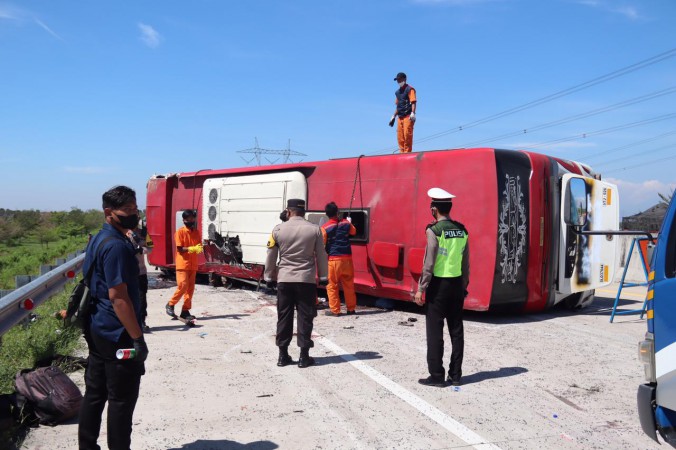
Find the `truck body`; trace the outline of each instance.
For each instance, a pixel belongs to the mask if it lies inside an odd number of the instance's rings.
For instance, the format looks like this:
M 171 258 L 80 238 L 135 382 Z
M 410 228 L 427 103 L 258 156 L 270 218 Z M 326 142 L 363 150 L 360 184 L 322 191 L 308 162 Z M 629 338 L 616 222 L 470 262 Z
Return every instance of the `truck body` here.
M 438 186 L 456 195 L 450 217 L 465 224 L 469 233 L 471 274 L 465 308 L 475 310 L 540 311 L 563 301 L 575 308 L 592 302 L 594 289 L 612 282 L 617 241 L 576 236 L 562 220 L 562 199 L 567 176 L 581 177 L 587 182 L 590 207 L 587 229 L 617 229 L 619 222 L 619 200 L 616 187 L 599 180 L 588 166 L 532 152 L 477 148 L 350 158 L 301 163 L 191 172 L 152 176 L 148 182 L 146 218 L 149 235 L 155 245 L 148 262 L 165 270 L 174 270 L 174 232 L 183 225 L 180 216 L 184 209 L 196 209 L 204 243 L 204 254 L 200 255 L 198 271 L 235 279 L 261 281 L 268 238 L 289 198 L 303 198 L 307 205 L 306 219 L 320 225 L 325 219 L 324 206 L 333 200 L 350 217 L 358 232 L 351 240 L 355 272 L 355 288 L 359 293 L 399 300 L 412 300 L 422 268 L 425 244 L 425 227 L 431 220 L 427 190 Z
M 676 201 L 672 200 L 661 227 L 651 261 L 647 297 L 647 332 L 644 340 L 639 343 L 639 359 L 644 365 L 647 383 L 639 386 L 637 399 L 640 422 L 645 433 L 657 441 L 657 431 L 665 441 L 676 447 L 676 271 Z

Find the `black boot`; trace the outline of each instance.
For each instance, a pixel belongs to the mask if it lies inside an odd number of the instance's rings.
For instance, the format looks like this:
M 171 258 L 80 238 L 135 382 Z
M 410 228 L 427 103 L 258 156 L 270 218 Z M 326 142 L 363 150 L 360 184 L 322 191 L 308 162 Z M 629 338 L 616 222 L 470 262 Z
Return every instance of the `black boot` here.
M 298 367 L 301 368 L 305 368 L 315 364 L 315 362 L 314 358 L 310 357 L 309 354 L 309 348 L 301 348 L 300 356 L 298 362 Z
M 292 359 L 290 355 L 288 353 L 288 347 L 279 347 L 279 355 L 278 359 L 277 366 L 282 367 L 283 367 L 289 364 L 293 364 L 295 363 Z

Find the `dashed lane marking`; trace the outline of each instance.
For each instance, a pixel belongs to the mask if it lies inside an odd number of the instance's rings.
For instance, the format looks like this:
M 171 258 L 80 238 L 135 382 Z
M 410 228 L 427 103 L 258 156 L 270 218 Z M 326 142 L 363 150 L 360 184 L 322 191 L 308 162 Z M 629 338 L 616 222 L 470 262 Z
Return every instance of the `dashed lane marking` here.
M 314 340 L 355 368 L 426 416 L 433 420 L 461 440 L 479 450 L 502 450 L 498 446 L 491 444 L 484 438 L 440 410 L 385 376 L 370 366 L 349 353 L 325 337 L 319 337 Z M 253 292 L 245 291 L 249 296 L 259 301 L 263 300 Z M 276 311 L 276 306 L 266 305 L 270 309 Z
M 461 440 L 477 449 L 483 449 L 500 450 L 500 448 L 487 442 L 487 440 L 465 426 L 440 410 L 385 376 L 354 356 L 349 353 L 325 337 L 320 337 L 316 341 L 339 357 L 347 362 L 368 377 L 437 423 Z
M 347 362 L 362 373 L 440 425 L 459 439 L 479 450 L 501 450 L 498 446 L 489 443 L 482 437 L 439 409 L 431 405 L 407 389 L 391 380 L 375 369 L 349 353 L 325 337 L 320 337 L 314 340 L 320 344 L 340 358 Z M 252 298 L 259 301 L 264 300 L 251 291 L 244 291 Z M 269 305 L 270 310 L 276 311 L 276 307 Z

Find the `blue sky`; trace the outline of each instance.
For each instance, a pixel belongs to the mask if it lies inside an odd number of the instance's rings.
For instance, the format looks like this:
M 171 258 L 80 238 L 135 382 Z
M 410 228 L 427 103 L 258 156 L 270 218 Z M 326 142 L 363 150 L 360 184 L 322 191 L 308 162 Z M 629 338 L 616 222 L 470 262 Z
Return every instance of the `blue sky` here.
M 667 193 L 676 186 L 676 11 L 674 0 L 506 0 L 216 1 L 0 1 L 0 207 L 16 209 L 66 210 L 73 207 L 100 208 L 100 194 L 117 183 L 135 187 L 143 207 L 146 181 L 152 174 L 247 166 L 238 151 L 253 147 L 256 137 L 261 148 L 285 149 L 290 138 L 292 150 L 306 154 L 304 161 L 392 152 L 396 145 L 395 131 L 386 125 L 394 109 L 395 73 L 405 71 L 419 98 L 414 150 L 429 150 L 479 145 L 513 149 L 532 146 L 539 152 L 587 162 L 620 187 L 623 215 L 633 214 L 658 202 L 657 192 Z M 643 62 L 645 66 L 557 99 L 461 131 L 457 128 Z M 547 125 L 604 109 L 609 111 L 555 125 Z

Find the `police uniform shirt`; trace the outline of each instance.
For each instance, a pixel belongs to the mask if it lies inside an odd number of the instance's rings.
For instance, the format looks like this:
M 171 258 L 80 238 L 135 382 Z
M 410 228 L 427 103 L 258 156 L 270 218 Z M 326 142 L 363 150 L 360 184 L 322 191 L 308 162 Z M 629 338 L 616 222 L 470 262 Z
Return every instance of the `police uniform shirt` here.
M 422 272 L 419 282 L 418 291 L 423 292 L 426 290 L 433 276 L 436 259 L 439 246 L 438 238 L 432 229 L 428 227 L 426 230 L 426 246 Z M 469 283 L 469 242 L 468 240 L 463 251 L 462 264 L 462 269 L 463 287 L 466 289 Z M 443 220 L 450 220 L 448 219 L 440 219 Z
M 92 331 L 108 341 L 117 342 L 125 329 L 114 310 L 112 303 L 109 298 L 108 289 L 126 282 L 128 295 L 131 300 L 139 326 L 142 322 L 139 292 L 139 267 L 134 247 L 128 238 L 111 225 L 105 222 L 101 231 L 90 241 L 83 266 L 83 274 L 87 273 L 91 264 L 95 264 L 90 283 L 91 294 L 95 299 L 92 306 L 91 327 Z M 99 244 L 108 237 L 113 237 L 97 248 Z M 96 253 L 96 261 L 92 260 Z
M 275 280 L 275 272 L 277 271 L 276 281 L 281 282 L 316 283 L 317 270 L 320 278 L 328 278 L 328 259 L 320 227 L 299 216 L 291 216 L 288 221 L 277 225 L 273 230 L 267 245 L 268 249 L 264 276 L 266 281 Z M 281 259 L 277 268 L 278 255 Z

